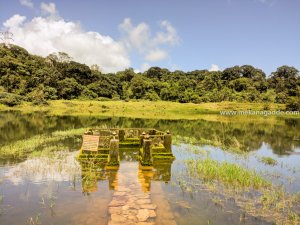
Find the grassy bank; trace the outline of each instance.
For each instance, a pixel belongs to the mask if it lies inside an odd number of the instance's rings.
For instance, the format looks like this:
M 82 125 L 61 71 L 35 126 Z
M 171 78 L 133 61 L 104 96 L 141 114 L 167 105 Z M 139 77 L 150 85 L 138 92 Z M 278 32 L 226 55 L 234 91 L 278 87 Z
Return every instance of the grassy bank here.
M 73 129 L 62 131 L 56 131 L 49 135 L 37 135 L 27 139 L 17 141 L 8 145 L 0 146 L 0 159 L 23 159 L 27 157 L 31 154 L 39 154 L 43 151 L 57 151 L 60 147 L 56 145 L 59 144 L 64 140 L 68 138 L 73 138 L 76 136 L 81 136 L 85 130 L 85 128 L 81 128 L 77 129 Z M 63 150 L 65 149 L 60 149 Z
M 255 171 L 243 167 L 233 163 L 225 162 L 220 162 L 208 157 L 207 158 L 186 160 L 187 177 L 194 178 L 188 182 L 193 182 L 190 184 L 185 184 L 187 190 L 193 190 L 189 185 L 196 188 L 195 190 L 202 186 L 211 193 L 211 198 L 214 203 L 217 198 L 217 203 L 222 205 L 229 201 L 234 200 L 235 204 L 246 213 L 255 217 L 259 217 L 263 218 L 268 222 L 276 224 L 288 225 L 296 225 L 300 224 L 299 194 L 289 194 L 281 187 L 273 184 L 264 178 Z M 202 181 L 201 185 L 197 183 L 197 179 Z
M 21 105 L 13 107 L 0 106 L 0 111 L 11 110 L 19 110 L 25 113 L 29 113 L 38 111 L 46 112 L 51 115 L 93 115 L 125 117 L 140 118 L 149 118 L 172 119 L 199 119 L 205 117 L 209 117 L 213 120 L 214 116 L 219 116 L 220 111 L 227 110 L 264 110 L 264 104 L 260 103 L 239 103 L 231 102 L 209 103 L 196 104 L 190 103 L 164 102 L 162 101 L 155 102 L 147 101 L 132 101 L 128 102 L 122 101 L 94 101 L 66 100 L 57 100 L 53 101 L 49 101 L 48 105 L 38 106 L 24 101 Z M 284 104 L 269 104 L 269 110 L 284 110 Z M 222 117 L 228 117 L 227 115 Z M 263 117 L 262 115 L 257 117 Z

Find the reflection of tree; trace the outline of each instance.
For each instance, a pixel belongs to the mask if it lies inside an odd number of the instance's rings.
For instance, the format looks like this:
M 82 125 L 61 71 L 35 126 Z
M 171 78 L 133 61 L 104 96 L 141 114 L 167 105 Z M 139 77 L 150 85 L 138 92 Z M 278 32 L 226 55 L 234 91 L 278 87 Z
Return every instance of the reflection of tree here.
M 277 119 L 269 118 L 252 122 L 245 117 L 245 121 L 228 120 L 229 122 L 198 120 L 166 120 L 144 119 L 98 117 L 84 116 L 48 116 L 44 113 L 22 114 L 18 112 L 0 112 L 0 142 L 2 146 L 17 140 L 28 138 L 37 134 L 46 134 L 58 130 L 64 130 L 76 128 L 101 126 L 112 127 L 132 127 L 155 128 L 161 130 L 170 130 L 174 136 L 189 137 L 198 140 L 204 140 L 219 141 L 224 147 L 233 147 L 238 145 L 241 150 L 246 151 L 254 151 L 260 148 L 263 143 L 267 143 L 273 149 L 276 154 L 282 154 L 287 151 L 293 151 L 295 147 L 300 147 L 300 142 L 293 141 L 300 132 L 300 119 Z

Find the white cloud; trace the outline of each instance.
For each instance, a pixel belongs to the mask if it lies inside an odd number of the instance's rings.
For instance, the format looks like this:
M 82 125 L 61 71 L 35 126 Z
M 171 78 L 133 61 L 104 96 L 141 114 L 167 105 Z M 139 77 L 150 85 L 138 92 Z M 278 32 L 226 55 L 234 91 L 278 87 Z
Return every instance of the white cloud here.
M 123 22 L 119 26 L 119 28 L 123 35 L 123 41 L 126 47 L 130 49 L 136 49 L 140 51 L 141 53 L 145 51 L 149 46 L 147 46 L 151 43 L 149 42 L 150 38 L 150 30 L 148 25 L 144 23 L 142 23 L 138 24 L 135 28 L 132 24 L 130 19 L 129 18 L 125 18 Z
M 15 15 L 2 24 L 14 34 L 14 43 L 25 48 L 30 52 L 44 57 L 54 52 L 66 52 L 76 61 L 89 65 L 98 64 L 101 68 L 103 72 L 115 72 L 130 67 L 130 62 L 126 50 L 122 44 L 112 39 L 111 37 L 102 35 L 96 32 L 87 32 L 83 30 L 79 24 L 72 22 L 66 22 L 64 19 L 55 17 L 36 17 L 31 20 L 27 21 L 25 16 Z M 53 13 L 54 11 L 49 10 L 49 13 Z
M 148 63 L 143 63 L 141 67 L 141 72 L 143 72 L 147 70 L 151 67 Z
M 20 4 L 29 8 L 33 8 L 34 6 L 33 2 L 30 0 L 19 0 Z
M 208 70 L 211 71 L 221 71 L 221 70 L 218 65 L 214 64 L 212 64 L 210 69 Z
M 54 16 L 58 14 L 57 10 L 56 9 L 56 5 L 53 3 L 52 2 L 47 4 L 47 3 L 42 2 L 41 5 L 41 11 L 43 15 L 49 15 Z
M 171 25 L 171 23 L 165 20 L 160 23 L 161 28 L 165 30 L 164 32 L 162 31 L 158 32 L 154 40 L 156 43 L 160 44 L 164 44 L 164 43 L 173 45 L 178 43 L 179 41 L 179 37 L 178 37 L 176 29 Z
M 154 49 L 156 50 L 151 50 L 145 57 L 146 60 L 149 61 L 160 61 L 166 59 L 168 57 L 168 53 L 166 51 L 159 49 Z
M 119 28 L 122 34 L 122 41 L 124 45 L 130 51 L 136 50 L 140 55 L 142 57 L 147 61 L 160 61 L 165 59 L 169 57 L 168 51 L 161 49 L 163 48 L 165 49 L 173 46 L 179 42 L 179 38 L 176 30 L 171 24 L 171 23 L 165 20 L 160 23 L 160 30 L 153 35 L 151 35 L 151 30 L 149 26 L 144 22 L 140 23 L 135 26 L 132 23 L 130 18 L 125 18 L 119 26 Z
M 26 19 L 26 17 L 24 16 L 22 16 L 18 14 L 17 14 L 13 16 L 9 19 L 3 23 L 4 26 L 8 28 L 14 27 L 18 27 L 22 25 Z
M 150 67 L 148 63 L 164 60 L 170 58 L 168 50 L 178 43 L 179 39 L 176 29 L 168 21 L 164 20 L 159 23 L 159 30 L 153 34 L 148 24 L 142 22 L 136 25 L 133 25 L 130 18 L 125 18 L 119 26 L 121 33 L 121 39 L 117 41 L 108 36 L 103 35 L 97 32 L 86 32 L 77 22 L 67 21 L 60 17 L 55 4 L 51 2 L 49 3 L 42 2 L 40 6 L 41 16 L 35 17 L 29 21 L 25 16 L 17 14 L 13 16 L 3 23 L 4 27 L 14 34 L 14 43 L 25 48 L 30 52 L 37 55 L 47 56 L 51 53 L 58 52 L 65 52 L 71 56 L 74 60 L 89 65 L 98 64 L 103 72 L 115 72 L 130 67 L 130 61 L 128 53 L 132 51 L 136 52 L 144 61 L 141 66 L 141 70 L 144 71 Z M 32 0 L 19 0 L 21 4 L 29 7 L 33 6 Z
M 274 6 L 273 5 L 275 2 L 275 0 L 254 0 L 263 4 L 265 4 L 270 6 Z

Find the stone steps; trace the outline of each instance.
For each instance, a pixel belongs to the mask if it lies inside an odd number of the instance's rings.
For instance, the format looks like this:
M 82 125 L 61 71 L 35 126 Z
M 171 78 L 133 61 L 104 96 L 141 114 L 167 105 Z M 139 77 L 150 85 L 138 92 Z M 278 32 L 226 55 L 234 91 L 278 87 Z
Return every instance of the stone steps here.
M 139 173 L 138 163 L 134 162 L 125 162 L 127 163 L 122 163 L 118 172 L 117 183 L 115 186 L 115 190 L 111 201 L 108 206 L 108 211 L 110 216 L 108 224 L 111 225 L 149 225 L 160 224 L 156 223 L 157 213 L 158 206 L 152 202 L 151 194 L 145 186 L 145 182 L 142 182 Z M 167 225 L 177 225 L 173 218 L 172 220 L 168 220 L 169 223 L 164 223 Z

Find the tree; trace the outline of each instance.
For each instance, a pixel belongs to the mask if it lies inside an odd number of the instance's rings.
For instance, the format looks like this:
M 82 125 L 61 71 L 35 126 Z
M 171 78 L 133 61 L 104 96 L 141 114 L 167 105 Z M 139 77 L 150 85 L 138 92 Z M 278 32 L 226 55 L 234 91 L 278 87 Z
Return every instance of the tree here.
M 158 67 L 152 67 L 150 68 L 144 73 L 147 78 L 161 80 L 163 76 L 165 76 L 169 74 L 170 73 L 169 70 Z
M 233 66 L 235 67 L 228 68 L 223 71 L 221 77 L 221 79 L 225 81 L 229 81 L 237 79 L 241 77 L 242 75 L 242 71 L 240 67 L 238 66 Z
M 269 80 L 270 86 L 270 87 L 274 88 L 277 93 L 284 92 L 285 92 L 290 96 L 297 96 L 298 92 L 299 82 L 299 72 L 296 68 L 287 66 L 283 66 L 278 68 L 275 72 L 273 72 Z
M 123 71 L 117 73 L 117 75 L 119 78 L 121 82 L 130 82 L 133 78 L 135 75 L 135 73 L 133 69 L 132 68 L 128 68 L 130 69 L 127 69 Z
M 76 98 L 80 95 L 83 88 L 80 84 L 78 84 L 76 80 L 73 78 L 65 78 L 65 79 L 58 82 L 58 94 L 59 98 L 68 99 L 72 99 Z
M 149 80 L 139 75 L 140 76 L 136 75 L 131 81 L 130 88 L 132 92 L 132 98 L 139 99 L 143 98 L 146 93 L 152 89 L 152 86 Z
M 234 89 L 235 91 L 239 92 L 247 90 L 251 85 L 252 87 L 252 83 L 251 79 L 243 77 L 244 78 L 240 78 L 230 81 L 229 86 L 230 87 Z

